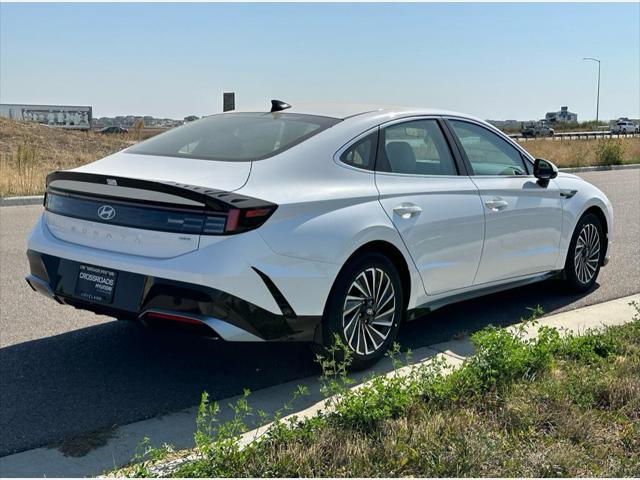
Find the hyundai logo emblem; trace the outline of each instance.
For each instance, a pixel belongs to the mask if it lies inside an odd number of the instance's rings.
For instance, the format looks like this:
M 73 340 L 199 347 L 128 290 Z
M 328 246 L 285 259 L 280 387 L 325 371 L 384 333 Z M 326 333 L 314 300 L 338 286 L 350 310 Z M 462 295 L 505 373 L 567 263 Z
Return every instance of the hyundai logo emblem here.
M 115 210 L 112 206 L 108 205 L 103 205 L 98 208 L 98 215 L 101 219 L 105 220 L 109 220 L 113 219 L 116 215 L 116 211 Z

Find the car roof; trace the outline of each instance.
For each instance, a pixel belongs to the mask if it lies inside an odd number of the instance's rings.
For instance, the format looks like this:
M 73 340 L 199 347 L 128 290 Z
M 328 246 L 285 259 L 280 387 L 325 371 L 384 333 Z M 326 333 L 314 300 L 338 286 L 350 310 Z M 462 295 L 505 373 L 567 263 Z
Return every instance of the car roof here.
M 472 118 L 471 116 L 461 113 L 444 110 L 429 108 L 409 107 L 379 104 L 346 103 L 338 102 L 307 103 L 303 102 L 291 102 L 291 108 L 288 108 L 282 112 L 332 117 L 339 119 L 345 119 L 357 116 L 366 115 L 377 116 L 383 114 L 397 115 L 400 117 L 414 115 L 451 115 Z M 239 110 L 234 110 L 234 112 L 257 112 L 265 110 L 265 105 L 257 108 L 251 108 Z

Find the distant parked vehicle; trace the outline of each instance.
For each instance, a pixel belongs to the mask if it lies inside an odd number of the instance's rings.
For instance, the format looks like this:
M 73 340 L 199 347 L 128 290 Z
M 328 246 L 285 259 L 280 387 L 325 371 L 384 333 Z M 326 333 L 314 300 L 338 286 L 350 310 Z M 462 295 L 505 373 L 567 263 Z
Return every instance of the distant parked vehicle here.
M 128 129 L 122 127 L 116 126 L 109 126 L 100 130 L 99 132 L 103 134 L 124 134 L 128 133 Z
M 522 136 L 526 138 L 546 137 L 550 137 L 554 136 L 554 129 L 549 126 L 544 122 L 531 122 L 524 125 L 521 131 Z
M 640 133 L 640 127 L 636 124 L 630 121 L 620 120 L 611 128 L 611 133 L 616 134 Z

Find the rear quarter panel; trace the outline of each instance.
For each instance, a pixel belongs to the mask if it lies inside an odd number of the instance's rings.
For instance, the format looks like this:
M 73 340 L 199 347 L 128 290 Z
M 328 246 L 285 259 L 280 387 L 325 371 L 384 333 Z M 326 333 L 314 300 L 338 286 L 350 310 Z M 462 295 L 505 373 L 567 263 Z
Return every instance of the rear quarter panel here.
M 334 162 L 333 156 L 340 147 L 361 132 L 346 130 L 330 135 L 319 135 L 281 155 L 266 160 L 254 162 L 250 178 L 241 193 L 273 202 L 280 206 L 266 224 L 257 230 L 268 246 L 278 255 L 317 263 L 338 266 L 334 274 L 321 289 L 311 293 L 325 300 L 341 267 L 358 248 L 372 241 L 385 241 L 393 245 L 401 252 L 410 271 L 412 288 L 409 300 L 409 307 L 422 303 L 425 295 L 423 286 L 417 271 L 397 231 L 380 205 L 373 172 L 351 168 Z M 297 290 L 295 296 L 304 295 L 304 277 L 297 280 L 273 280 L 279 288 Z

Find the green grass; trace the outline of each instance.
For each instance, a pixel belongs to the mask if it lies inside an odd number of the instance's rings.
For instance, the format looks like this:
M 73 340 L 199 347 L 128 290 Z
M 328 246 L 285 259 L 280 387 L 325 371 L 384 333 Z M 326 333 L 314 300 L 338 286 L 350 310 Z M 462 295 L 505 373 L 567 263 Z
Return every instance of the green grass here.
M 348 389 L 351 383 L 339 355 L 323 359 L 323 391 L 332 397 L 329 412 L 305 421 L 277 420 L 267 435 L 241 449 L 235 438 L 246 430 L 243 419 L 252 412 L 244 397 L 236 405 L 236 419 L 221 426 L 215 422 L 216 405 L 204 400 L 200 410 L 196 440 L 201 458 L 181 465 L 172 475 L 183 477 L 289 477 L 416 476 L 427 477 L 454 476 L 584 476 L 603 477 L 640 476 L 640 319 L 638 315 L 629 324 L 579 336 L 561 336 L 557 330 L 542 326 L 536 339 L 526 339 L 524 327 L 514 331 L 489 327 L 471 337 L 478 353 L 451 374 L 438 362 L 412 370 L 407 376 L 376 377 L 359 389 Z M 150 476 L 149 461 L 128 468 L 119 474 Z M 149 458 L 162 458 L 163 452 L 147 450 Z M 397 349 L 389 354 L 396 359 Z

